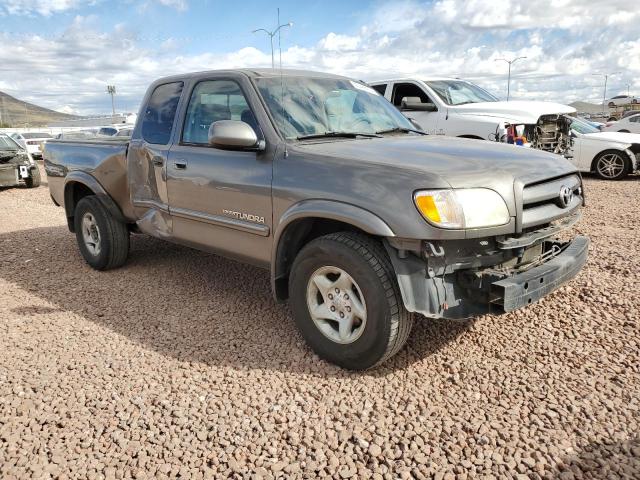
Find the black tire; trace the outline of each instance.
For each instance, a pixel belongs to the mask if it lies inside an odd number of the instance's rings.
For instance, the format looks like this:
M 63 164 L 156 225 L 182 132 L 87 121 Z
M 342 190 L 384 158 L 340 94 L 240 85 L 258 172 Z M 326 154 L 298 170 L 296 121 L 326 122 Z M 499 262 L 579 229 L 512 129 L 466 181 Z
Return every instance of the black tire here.
M 615 108 L 615 106 L 616 106 L 614 102 L 609 102 L 608 105 L 609 108 Z
M 31 170 L 31 176 L 25 179 L 25 183 L 27 188 L 36 188 L 40 186 L 41 182 L 41 174 L 39 169 L 37 166 Z
M 129 232 L 126 224 L 119 221 L 114 218 L 96 196 L 90 195 L 81 199 L 76 206 L 74 214 L 74 224 L 77 242 L 82 256 L 91 267 L 97 270 L 107 270 L 120 267 L 125 263 L 129 252 Z M 100 246 L 96 254 L 91 252 L 84 239 L 83 226 L 83 220 L 87 214 L 94 218 L 99 234 L 99 239 L 96 244 Z
M 623 129 L 618 131 L 620 133 L 630 133 L 630 131 L 628 130 Z
M 363 234 L 348 232 L 342 232 L 327 235 L 313 240 L 300 251 L 293 264 L 289 280 L 290 302 L 296 324 L 306 341 L 318 355 L 328 361 L 350 370 L 364 370 L 380 364 L 398 352 L 406 342 L 413 324 L 413 316 L 405 309 L 394 271 L 387 253 L 380 242 Z M 311 316 L 307 302 L 307 289 L 312 275 L 322 267 L 338 267 L 349 274 L 357 284 L 362 293 L 366 307 L 366 318 L 361 335 L 353 343 L 341 344 L 329 339 L 316 325 Z
M 631 162 L 624 152 L 617 150 L 605 150 L 597 155 L 593 161 L 592 170 L 599 179 L 606 180 L 619 180 L 627 176 L 631 171 L 632 167 Z M 622 161 L 622 168 L 617 172 L 615 174 L 607 175 L 601 172 L 600 163 L 605 161 L 605 157 L 612 155 L 617 155 Z

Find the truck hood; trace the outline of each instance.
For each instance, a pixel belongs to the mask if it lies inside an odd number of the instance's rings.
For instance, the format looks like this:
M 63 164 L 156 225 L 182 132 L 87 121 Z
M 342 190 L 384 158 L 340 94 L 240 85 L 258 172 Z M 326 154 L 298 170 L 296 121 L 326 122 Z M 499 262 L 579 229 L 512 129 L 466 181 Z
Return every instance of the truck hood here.
M 353 164 L 361 162 L 363 171 L 375 165 L 384 166 L 384 171 L 391 172 L 398 169 L 425 178 L 425 188 L 439 188 L 442 180 L 454 188 L 464 188 L 501 186 L 495 190 L 509 190 L 513 196 L 513 184 L 516 180 L 526 184 L 545 180 L 569 174 L 577 170 L 574 166 L 561 156 L 533 149 L 494 142 L 439 136 L 419 136 L 405 135 L 368 139 L 342 140 L 298 144 L 301 149 L 319 156 L 329 156 L 339 161 Z M 428 184 L 430 179 L 434 185 Z
M 449 114 L 453 113 L 461 115 L 466 115 L 483 116 L 502 119 L 511 123 L 533 124 L 537 122 L 540 116 L 552 114 L 564 114 L 575 113 L 576 109 L 566 105 L 548 102 L 532 101 L 510 101 L 508 102 L 500 101 L 498 102 L 489 102 L 477 103 L 448 107 Z
M 610 142 L 614 142 L 622 144 L 640 144 L 640 134 L 629 133 L 621 132 L 599 132 L 595 133 L 589 133 L 584 136 L 593 140 L 597 140 Z

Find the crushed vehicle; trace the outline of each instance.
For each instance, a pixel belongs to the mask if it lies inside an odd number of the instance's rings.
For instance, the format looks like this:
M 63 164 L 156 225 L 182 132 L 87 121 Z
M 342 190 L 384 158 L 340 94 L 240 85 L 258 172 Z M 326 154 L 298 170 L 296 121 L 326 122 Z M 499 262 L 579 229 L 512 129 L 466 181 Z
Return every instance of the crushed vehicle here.
M 9 187 L 18 186 L 23 184 L 31 189 L 39 186 L 41 182 L 40 170 L 27 150 L 8 135 L 0 133 L 0 187 Z
M 194 73 L 159 79 L 148 88 L 131 138 L 47 142 L 44 157 L 52 199 L 63 207 L 70 231 L 75 233 L 80 252 L 88 264 L 99 270 L 117 268 L 127 261 L 130 233 L 142 233 L 269 269 L 275 300 L 289 301 L 296 326 L 318 355 L 343 367 L 358 370 L 373 367 L 396 353 L 408 339 L 416 313 L 431 318 L 463 318 L 480 314 L 508 312 L 534 303 L 576 275 L 587 260 L 589 240 L 582 235 L 559 241 L 556 236 L 579 221 L 584 195 L 581 177 L 572 163 L 545 152 L 477 141 L 425 135 L 369 86 L 345 77 L 313 72 L 245 69 Z

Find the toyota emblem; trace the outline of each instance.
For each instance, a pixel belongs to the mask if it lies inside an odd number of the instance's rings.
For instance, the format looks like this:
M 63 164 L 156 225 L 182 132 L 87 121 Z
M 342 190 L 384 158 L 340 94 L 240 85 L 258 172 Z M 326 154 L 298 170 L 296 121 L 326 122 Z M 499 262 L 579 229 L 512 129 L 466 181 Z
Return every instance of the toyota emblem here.
M 567 208 L 571 203 L 573 199 L 573 190 L 569 187 L 565 185 L 561 186 L 558 199 L 559 199 L 559 205 L 563 208 Z

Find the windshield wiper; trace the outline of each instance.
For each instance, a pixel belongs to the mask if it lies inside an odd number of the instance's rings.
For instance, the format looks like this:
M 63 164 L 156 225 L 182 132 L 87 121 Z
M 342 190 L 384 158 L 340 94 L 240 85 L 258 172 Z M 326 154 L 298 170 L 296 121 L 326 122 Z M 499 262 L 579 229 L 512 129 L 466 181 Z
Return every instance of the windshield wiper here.
M 376 134 L 380 135 L 388 133 L 393 133 L 397 132 L 406 133 L 417 133 L 423 135 L 427 135 L 427 133 L 416 129 L 412 129 L 403 127 L 396 127 L 384 130 L 376 131 Z
M 341 138 L 351 138 L 364 137 L 371 138 L 380 137 L 379 133 L 350 132 L 328 131 L 329 132 L 320 133 L 298 136 L 297 140 L 315 139 L 336 137 Z

